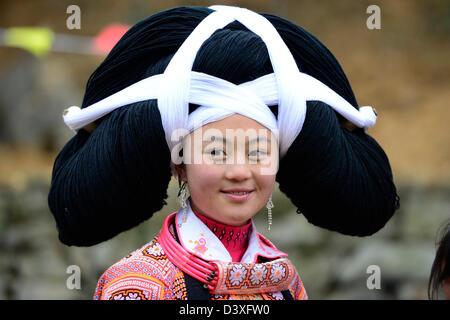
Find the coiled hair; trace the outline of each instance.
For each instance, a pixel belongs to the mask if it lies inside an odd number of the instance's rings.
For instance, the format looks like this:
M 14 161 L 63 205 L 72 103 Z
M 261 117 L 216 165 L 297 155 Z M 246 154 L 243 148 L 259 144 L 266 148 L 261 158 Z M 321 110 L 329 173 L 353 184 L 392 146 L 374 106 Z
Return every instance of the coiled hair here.
M 171 177 L 170 162 L 170 151 L 167 145 L 156 100 L 148 100 L 117 109 L 94 123 L 98 126 L 92 133 L 82 129 L 65 145 L 55 160 L 48 199 L 49 207 L 56 220 L 60 241 L 68 245 L 89 246 L 109 239 L 149 218 L 166 204 L 168 185 Z M 398 207 L 398 199 L 388 159 L 376 141 L 360 129 L 350 131 L 339 124 L 343 119 L 324 103 L 313 101 L 307 103 L 306 119 L 302 130 L 282 160 L 276 178 L 282 190 L 311 224 L 346 234 L 363 236 L 372 234 L 384 226 Z M 162 73 L 173 55 L 190 33 L 212 10 L 199 7 L 180 7 L 157 13 L 136 24 L 120 40 L 88 80 L 82 106 L 86 107 L 146 77 Z M 261 39 L 237 21 L 216 32 L 200 47 L 192 70 L 213 75 L 237 84 L 255 79 L 273 71 L 266 47 Z M 292 53 L 300 70 L 320 80 L 357 108 L 357 102 L 343 70 L 329 50 L 306 30 L 284 19 L 271 15 L 264 15 L 274 25 Z M 273 113 L 277 114 L 277 106 L 272 106 Z

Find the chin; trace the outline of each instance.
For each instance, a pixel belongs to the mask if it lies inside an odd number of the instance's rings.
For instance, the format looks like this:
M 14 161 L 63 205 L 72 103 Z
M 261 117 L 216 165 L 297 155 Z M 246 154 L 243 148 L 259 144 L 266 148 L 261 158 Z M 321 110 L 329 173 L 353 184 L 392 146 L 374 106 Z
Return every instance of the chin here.
M 225 223 L 231 226 L 242 226 L 248 223 L 252 216 L 241 216 L 237 217 L 233 216 L 226 220 L 228 221 Z

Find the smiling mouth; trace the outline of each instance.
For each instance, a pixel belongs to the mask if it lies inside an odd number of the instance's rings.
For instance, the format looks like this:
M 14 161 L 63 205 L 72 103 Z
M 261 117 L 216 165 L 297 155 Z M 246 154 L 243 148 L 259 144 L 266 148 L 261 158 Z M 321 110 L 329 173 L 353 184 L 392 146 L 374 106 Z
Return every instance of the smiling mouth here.
M 221 192 L 226 193 L 249 193 L 254 191 L 254 189 L 247 188 L 241 187 L 234 187 L 236 188 L 231 188 L 224 190 L 220 190 Z
M 247 194 L 253 191 L 236 192 L 227 192 L 223 191 L 221 192 L 229 194 L 242 195 Z
M 250 197 L 253 192 L 253 190 L 249 190 L 247 191 L 221 191 L 227 198 L 234 201 L 241 202 L 246 200 Z

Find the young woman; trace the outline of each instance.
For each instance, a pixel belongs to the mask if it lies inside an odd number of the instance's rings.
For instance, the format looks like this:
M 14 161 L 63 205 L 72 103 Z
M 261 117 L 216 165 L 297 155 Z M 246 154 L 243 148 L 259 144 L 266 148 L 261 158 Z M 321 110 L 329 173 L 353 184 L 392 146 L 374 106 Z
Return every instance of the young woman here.
M 382 228 L 400 205 L 388 160 L 380 146 L 365 131 L 375 124 L 376 112 L 370 107 L 359 107 L 344 73 L 336 60 L 323 44 L 305 30 L 279 17 L 257 14 L 246 9 L 222 6 L 208 8 L 186 7 L 171 9 L 154 15 L 138 23 L 127 32 L 89 79 L 82 108 L 72 107 L 64 111 L 64 121 L 76 134 L 63 149 L 55 161 L 49 198 L 49 206 L 56 220 L 60 240 L 67 245 L 90 246 L 109 239 L 149 218 L 165 204 L 167 187 L 172 175 L 180 181 L 180 210 L 168 216 L 160 232 L 153 240 L 109 268 L 99 280 L 94 299 L 306 299 L 307 295 L 297 272 L 285 254 L 255 230 L 251 217 L 266 206 L 269 229 L 272 221 L 272 194 L 275 181 L 311 224 L 344 234 L 362 236 L 370 235 Z

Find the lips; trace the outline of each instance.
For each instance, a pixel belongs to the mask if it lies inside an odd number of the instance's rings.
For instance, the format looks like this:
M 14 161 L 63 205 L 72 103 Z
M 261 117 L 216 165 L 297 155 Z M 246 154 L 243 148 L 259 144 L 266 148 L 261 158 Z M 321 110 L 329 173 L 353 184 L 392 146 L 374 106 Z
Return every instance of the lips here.
M 252 194 L 254 190 L 250 189 L 240 188 L 236 188 L 234 189 L 222 190 L 221 193 L 222 193 L 229 199 L 236 202 L 242 202 L 248 199 Z
M 220 192 L 229 193 L 248 193 L 253 191 L 253 189 L 241 188 L 235 188 L 231 189 L 223 190 Z

